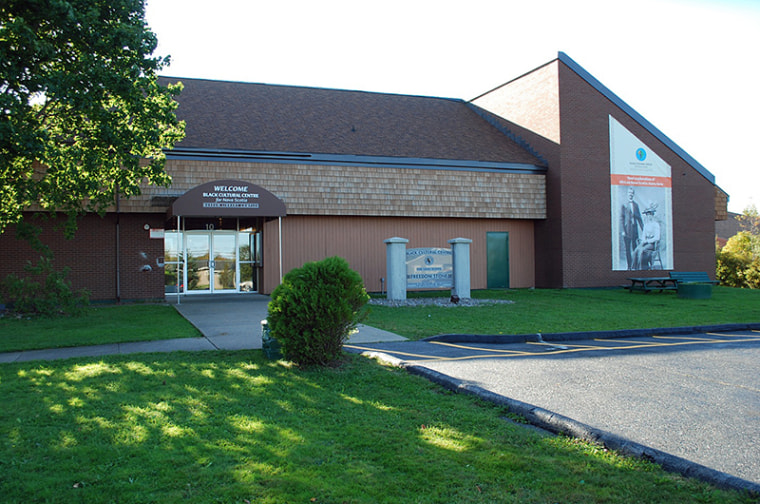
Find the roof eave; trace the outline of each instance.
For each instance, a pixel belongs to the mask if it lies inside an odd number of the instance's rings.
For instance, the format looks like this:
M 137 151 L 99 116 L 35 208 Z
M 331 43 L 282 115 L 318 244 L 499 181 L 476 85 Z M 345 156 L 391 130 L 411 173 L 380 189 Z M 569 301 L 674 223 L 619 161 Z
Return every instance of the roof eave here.
M 501 172 L 541 174 L 546 172 L 546 167 L 527 163 L 497 162 L 489 161 L 379 156 L 341 154 L 309 153 L 266 151 L 251 151 L 197 148 L 177 148 L 165 151 L 167 159 L 185 159 L 248 162 L 262 162 L 292 164 L 309 164 L 351 166 L 379 166 L 393 168 L 407 168 Z

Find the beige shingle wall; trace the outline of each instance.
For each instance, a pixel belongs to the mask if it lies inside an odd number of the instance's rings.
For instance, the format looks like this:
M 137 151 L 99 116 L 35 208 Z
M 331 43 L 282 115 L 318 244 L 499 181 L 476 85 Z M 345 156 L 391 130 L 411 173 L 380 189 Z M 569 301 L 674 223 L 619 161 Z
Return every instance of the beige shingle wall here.
M 335 215 L 534 219 L 543 219 L 546 215 L 546 199 L 545 176 L 541 174 L 523 174 L 456 170 L 350 166 L 337 166 L 236 162 L 176 159 L 167 161 L 167 171 L 174 177 L 171 188 L 146 187 L 141 196 L 121 202 L 121 212 L 162 212 L 168 207 L 158 205 L 153 196 L 177 196 L 204 182 L 225 179 L 239 179 L 263 187 L 284 201 L 289 215 Z
M 728 219 L 728 212 L 727 208 L 728 198 L 728 194 L 716 185 L 715 188 L 715 221 L 724 221 Z

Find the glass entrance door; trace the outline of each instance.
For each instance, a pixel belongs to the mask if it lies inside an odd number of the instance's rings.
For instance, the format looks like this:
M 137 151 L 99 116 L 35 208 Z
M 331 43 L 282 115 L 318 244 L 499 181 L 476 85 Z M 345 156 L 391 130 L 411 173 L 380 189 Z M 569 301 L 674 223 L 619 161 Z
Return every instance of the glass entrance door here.
M 178 222 L 176 227 L 167 229 L 164 236 L 165 294 L 188 294 L 250 292 L 258 292 L 262 265 L 262 234 L 261 230 L 263 223 L 261 219 L 197 219 L 183 218 L 182 224 Z
M 212 234 L 212 255 L 213 259 L 211 262 L 213 283 L 212 286 L 212 292 L 222 292 L 226 291 L 233 292 L 237 291 L 238 279 L 237 280 L 236 238 L 235 233 L 225 232 L 216 232 Z
M 192 292 L 196 293 L 211 292 L 211 285 L 210 280 L 211 276 L 210 251 L 210 233 L 185 233 L 186 242 L 185 245 L 187 278 L 185 280 L 186 292 Z
M 215 232 L 191 231 L 185 233 L 186 271 L 185 285 L 187 286 L 186 292 L 194 293 L 237 292 L 238 279 L 237 264 L 236 237 L 234 232 Z

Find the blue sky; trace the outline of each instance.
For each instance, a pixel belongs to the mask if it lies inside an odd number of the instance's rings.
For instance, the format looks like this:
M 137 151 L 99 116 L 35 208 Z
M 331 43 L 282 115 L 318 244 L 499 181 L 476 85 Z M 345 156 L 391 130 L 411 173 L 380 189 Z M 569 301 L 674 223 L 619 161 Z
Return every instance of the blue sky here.
M 164 75 L 386 92 L 470 99 L 555 58 L 562 50 L 656 126 L 716 176 L 716 183 L 730 194 L 729 210 L 740 212 L 750 203 L 760 207 L 760 161 L 753 151 L 760 136 L 760 67 L 757 63 L 760 46 L 760 0 L 466 0 L 385 0 L 381 3 L 346 0 L 147 0 L 147 22 L 159 38 L 158 55 L 170 55 L 172 63 Z

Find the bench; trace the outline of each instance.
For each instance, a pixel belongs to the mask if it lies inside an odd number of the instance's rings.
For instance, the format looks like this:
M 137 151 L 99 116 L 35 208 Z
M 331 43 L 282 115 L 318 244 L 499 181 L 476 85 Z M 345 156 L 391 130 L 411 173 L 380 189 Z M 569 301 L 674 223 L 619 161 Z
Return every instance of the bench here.
M 642 291 L 646 293 L 656 290 L 661 292 L 665 290 L 677 290 L 677 280 L 669 277 L 636 277 L 627 279 L 632 283 L 628 286 L 623 286 L 632 292 L 635 291 Z
M 669 272 L 670 277 L 675 280 L 678 286 L 678 297 L 686 299 L 709 299 L 712 295 L 712 285 L 720 283 L 718 281 L 710 280 L 706 272 Z
M 718 281 L 711 280 L 708 276 L 706 272 L 670 272 L 669 274 L 670 278 L 674 279 L 678 283 L 701 283 L 718 284 Z
M 706 298 L 711 295 L 712 284 L 720 283 L 710 279 L 706 272 L 670 272 L 668 277 L 642 277 L 628 278 L 631 284 L 624 287 L 632 291 L 641 291 L 647 293 L 653 291 L 657 291 L 661 292 L 670 290 L 679 292 L 679 297 L 687 297 Z

